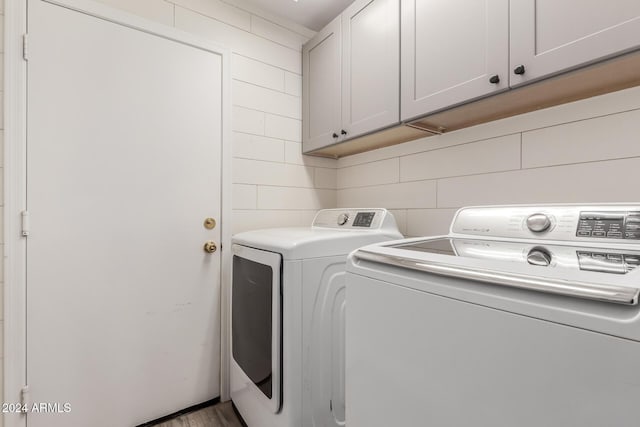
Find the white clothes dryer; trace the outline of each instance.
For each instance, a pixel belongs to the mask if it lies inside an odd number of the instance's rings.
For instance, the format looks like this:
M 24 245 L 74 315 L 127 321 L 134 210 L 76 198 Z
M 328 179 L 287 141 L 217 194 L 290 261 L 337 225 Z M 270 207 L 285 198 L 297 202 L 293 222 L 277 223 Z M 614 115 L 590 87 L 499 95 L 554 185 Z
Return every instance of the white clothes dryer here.
M 276 228 L 239 233 L 232 238 L 233 263 L 231 301 L 231 399 L 248 427 L 326 427 L 344 425 L 345 407 L 344 393 L 345 303 L 344 281 L 346 256 L 359 247 L 379 242 L 402 238 L 392 215 L 384 209 L 330 209 L 319 211 L 309 228 Z

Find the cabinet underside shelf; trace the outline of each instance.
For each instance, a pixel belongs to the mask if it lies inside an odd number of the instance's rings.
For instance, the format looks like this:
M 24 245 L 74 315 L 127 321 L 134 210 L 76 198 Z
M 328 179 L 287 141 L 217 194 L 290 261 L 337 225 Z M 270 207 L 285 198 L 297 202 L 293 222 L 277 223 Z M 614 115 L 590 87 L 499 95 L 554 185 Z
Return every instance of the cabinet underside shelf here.
M 631 53 L 520 87 L 444 110 L 397 126 L 325 147 L 305 154 L 327 157 L 337 158 L 398 144 L 425 137 L 446 133 L 480 124 L 616 91 L 640 85 L 640 50 Z

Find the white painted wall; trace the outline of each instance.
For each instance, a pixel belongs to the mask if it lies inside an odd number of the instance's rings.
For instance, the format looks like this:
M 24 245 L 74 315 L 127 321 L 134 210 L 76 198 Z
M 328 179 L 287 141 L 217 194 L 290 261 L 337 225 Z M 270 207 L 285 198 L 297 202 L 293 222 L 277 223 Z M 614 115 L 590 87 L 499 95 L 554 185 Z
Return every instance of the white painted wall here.
M 0 0 L 0 225 L 4 223 L 4 132 L 4 0 Z M 3 337 L 4 327 L 4 301 L 3 303 L 4 290 L 4 225 L 0 226 L 0 258 L 3 262 L 0 262 L 0 384 L 4 384 L 3 379 L 4 357 L 4 341 Z M 4 402 L 4 387 L 0 387 L 0 402 Z M 4 425 L 3 421 L 4 417 L 0 413 L 0 427 Z
M 470 205 L 525 203 L 582 202 L 640 202 L 634 183 L 640 181 L 640 87 L 638 87 L 489 123 L 447 134 L 422 139 L 340 159 L 337 179 L 339 207 L 380 206 L 391 209 L 405 234 L 411 236 L 445 234 L 457 208 Z
M 301 46 L 315 33 L 303 27 L 264 13 L 250 6 L 237 7 L 233 0 L 97 0 L 113 7 L 210 39 L 232 50 L 232 78 L 234 169 L 233 184 L 234 232 L 266 227 L 309 224 L 317 209 L 336 206 L 336 160 L 310 158 L 301 155 Z M 0 0 L 0 61 L 3 59 L 3 45 L 4 0 Z M 0 359 L 3 353 L 2 336 L 2 292 L 0 292 Z M 3 115 L 0 110 L 0 143 L 2 143 Z M 4 203 L 0 193 L 0 221 Z M 0 145 L 0 168 L 4 164 Z M 2 108 L 2 90 L 0 90 L 0 109 Z M 0 362 L 0 384 L 3 379 Z M 0 82 L 3 68 L 0 62 Z M 4 241 L 0 229 L 0 242 Z M 2 178 L 4 174 L 0 172 L 0 187 Z M 4 424 L 0 415 L 0 427 Z

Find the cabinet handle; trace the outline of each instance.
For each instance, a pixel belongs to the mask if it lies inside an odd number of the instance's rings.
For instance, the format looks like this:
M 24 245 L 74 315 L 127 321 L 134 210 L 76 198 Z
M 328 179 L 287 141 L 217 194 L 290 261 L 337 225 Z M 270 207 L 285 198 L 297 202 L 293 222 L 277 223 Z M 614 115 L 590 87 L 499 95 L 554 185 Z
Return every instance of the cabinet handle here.
M 339 136 L 338 134 L 334 132 L 332 135 L 333 138 L 335 139 L 339 137 Z
M 490 77 L 489 82 L 493 84 L 498 84 L 500 81 L 499 74 L 498 76 L 497 74 Z
M 513 70 L 515 75 L 523 75 L 525 72 L 525 66 L 523 65 L 519 65 Z
M 341 131 L 342 136 L 343 135 L 347 135 L 347 133 L 343 128 Z

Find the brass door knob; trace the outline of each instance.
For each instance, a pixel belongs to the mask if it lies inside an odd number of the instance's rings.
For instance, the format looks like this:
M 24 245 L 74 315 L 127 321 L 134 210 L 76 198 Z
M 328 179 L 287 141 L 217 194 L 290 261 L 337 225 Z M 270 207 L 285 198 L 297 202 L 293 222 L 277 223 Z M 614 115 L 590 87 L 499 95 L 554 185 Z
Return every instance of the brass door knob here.
M 216 224 L 216 222 L 214 218 L 206 218 L 203 225 L 207 229 L 211 229 L 215 228 Z
M 216 252 L 217 248 L 217 246 L 215 242 L 213 241 L 206 241 L 203 248 L 205 252 L 209 253 L 213 253 Z

